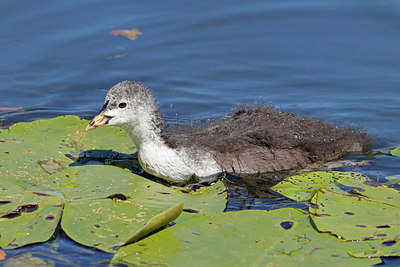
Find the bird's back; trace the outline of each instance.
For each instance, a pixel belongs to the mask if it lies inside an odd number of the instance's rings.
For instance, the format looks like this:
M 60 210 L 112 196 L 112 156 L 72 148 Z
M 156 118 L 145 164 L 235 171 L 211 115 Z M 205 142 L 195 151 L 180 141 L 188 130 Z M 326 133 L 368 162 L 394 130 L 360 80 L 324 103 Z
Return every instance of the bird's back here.
M 263 173 L 290 169 L 300 165 L 318 161 L 326 161 L 334 159 L 350 152 L 361 151 L 369 146 L 371 139 L 369 135 L 354 129 L 342 127 L 317 120 L 280 111 L 272 107 L 252 106 L 241 106 L 233 114 L 211 122 L 190 124 L 183 127 L 174 127 L 165 133 L 165 139 L 168 145 L 173 148 L 188 147 L 195 149 L 200 148 L 204 150 L 213 152 L 217 161 L 225 171 L 236 173 Z

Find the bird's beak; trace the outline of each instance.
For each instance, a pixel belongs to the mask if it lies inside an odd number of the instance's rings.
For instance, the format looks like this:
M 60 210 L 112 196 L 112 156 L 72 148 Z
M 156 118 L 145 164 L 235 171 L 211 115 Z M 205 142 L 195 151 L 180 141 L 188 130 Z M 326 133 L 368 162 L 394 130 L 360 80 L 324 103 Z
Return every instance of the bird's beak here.
M 87 126 L 86 129 L 86 131 L 92 130 L 104 125 L 107 125 L 109 120 L 112 118 L 104 115 L 105 114 L 100 113 L 96 115 Z
M 92 130 L 104 125 L 107 125 L 109 120 L 112 118 L 112 117 L 104 115 L 104 113 L 108 104 L 108 100 L 103 106 L 99 113 L 93 118 L 87 126 L 86 129 L 86 131 Z

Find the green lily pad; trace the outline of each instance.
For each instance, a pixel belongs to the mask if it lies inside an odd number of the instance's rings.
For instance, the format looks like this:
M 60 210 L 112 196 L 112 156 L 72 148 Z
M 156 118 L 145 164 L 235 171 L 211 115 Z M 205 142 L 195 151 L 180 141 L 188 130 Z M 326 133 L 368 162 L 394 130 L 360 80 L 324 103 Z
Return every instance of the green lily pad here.
M 374 240 L 368 241 L 366 242 L 370 244 L 370 249 L 368 250 L 361 250 L 349 251 L 349 255 L 359 258 L 371 258 L 399 256 L 400 254 L 400 245 L 398 241 L 398 238 L 397 238 L 393 240 L 388 240 L 384 241 L 380 240 Z
M 309 209 L 312 219 L 317 229 L 322 232 L 329 232 L 345 240 L 352 241 L 366 240 L 371 248 L 367 250 L 349 252 L 352 256 L 361 257 L 400 256 L 399 244 L 400 236 L 400 225 L 398 221 L 400 213 L 400 192 L 383 184 L 376 183 L 366 176 L 358 173 L 346 172 L 313 172 L 290 177 L 278 184 L 272 189 L 292 199 L 311 202 Z
M 343 242 L 331 235 L 317 232 L 310 223 L 308 215 L 301 210 L 289 208 L 270 211 L 249 210 L 201 216 L 166 229 L 136 243 L 127 246 L 121 247 L 114 257 L 111 263 L 118 264 L 157 265 L 168 266 L 263 266 L 290 266 L 295 265 L 312 266 L 320 264 L 345 266 L 353 264 L 359 266 L 365 265 L 369 266 L 380 262 L 380 259 L 361 259 L 350 256 L 348 252 L 356 250 L 369 250 L 369 245 L 365 242 Z
M 117 167 L 100 165 L 72 166 L 81 152 L 94 149 L 109 150 L 113 149 L 121 153 L 133 153 L 135 149 L 132 142 L 125 132 L 115 127 L 104 127 L 92 132 L 84 132 L 88 121 L 73 116 L 65 116 L 57 118 L 17 124 L 5 130 L 0 130 L 0 246 L 9 249 L 33 243 L 46 241 L 51 237 L 61 218 L 61 227 L 72 239 L 87 246 L 93 246 L 105 251 L 112 251 L 127 241 L 153 217 L 182 202 L 184 203 L 184 209 L 196 212 L 190 216 L 222 212 L 226 204 L 226 187 L 220 182 L 197 191 L 187 191 L 164 186 Z
M 148 222 L 150 218 L 179 203 L 184 202 L 184 209 L 195 210 L 200 214 L 212 214 L 224 211 L 226 200 L 226 190 L 222 182 L 218 182 L 212 187 L 190 193 L 184 193 L 179 190 L 167 187 L 144 178 L 134 175 L 128 171 L 108 166 L 90 166 L 93 170 L 86 172 L 83 178 L 88 180 L 87 182 L 78 176 L 83 189 L 77 188 L 70 188 L 68 195 L 73 200 L 65 205 L 61 226 L 68 236 L 78 242 L 87 246 L 93 246 L 102 250 L 112 252 L 118 246 L 123 244 Z M 102 183 L 98 186 L 98 174 L 111 179 L 108 183 Z M 81 197 L 84 192 L 92 197 Z M 115 195 L 120 195 L 118 199 Z M 114 174 L 115 178 L 111 178 Z
M 42 242 L 46 241 L 51 237 L 55 230 L 61 217 L 62 207 L 60 202 L 56 197 L 50 196 L 43 196 L 24 192 L 23 188 L 11 181 L 2 181 L 0 188 L 0 237 L 0 246 L 9 248 L 18 247 L 14 242 L 16 240 L 22 244 L 27 244 L 35 242 Z
M 347 172 L 329 171 L 331 172 L 316 171 L 292 176 L 287 178 L 270 189 L 285 196 L 292 200 L 299 201 L 309 201 L 313 196 L 317 192 L 322 188 L 326 188 L 332 190 L 343 191 L 337 186 L 346 182 L 352 182 L 356 181 L 363 182 L 370 181 L 369 177 L 360 173 L 351 172 Z
M 312 202 L 316 206 L 309 208 L 313 222 L 318 230 L 322 232 L 329 232 L 345 240 L 355 241 L 364 240 L 374 240 L 373 245 L 368 252 L 364 251 L 359 253 L 353 252 L 354 256 L 374 257 L 385 256 L 400 256 L 400 245 L 398 244 L 400 239 L 400 226 L 399 222 L 400 210 L 400 206 L 397 206 L 392 203 L 386 203 L 373 200 L 372 195 L 369 198 L 358 195 L 352 195 L 329 191 L 324 188 L 313 196 Z M 398 196 L 396 201 L 400 204 Z
M 351 191 L 351 192 L 365 197 L 369 200 L 383 203 L 400 207 L 400 191 L 389 187 L 384 184 L 380 184 L 373 182 L 366 182 L 359 186 L 355 186 Z M 343 183 L 343 185 L 352 186 L 355 185 L 352 183 L 351 185 L 348 183 Z
M 400 226 L 399 221 L 400 211 L 400 207 L 385 203 L 374 201 L 358 195 L 352 195 L 329 191 L 325 189 L 321 189 L 313 198 L 311 201 L 316 206 L 309 208 L 314 223 L 319 231 L 333 233 L 346 240 L 366 240 L 377 239 L 382 240 L 391 239 L 400 234 Z
M 0 179 L 13 179 L 25 186 L 29 185 L 43 189 L 57 190 L 63 187 L 68 180 L 60 173 L 56 173 L 48 180 L 53 171 L 57 172 L 67 167 L 75 161 L 71 160 L 78 158 L 80 153 L 87 150 L 94 149 L 110 150 L 113 149 L 121 153 L 130 153 L 135 152 L 135 148 L 132 142 L 125 132 L 115 127 L 105 127 L 95 131 L 86 133 L 85 128 L 88 122 L 75 116 L 63 116 L 47 120 L 41 120 L 25 123 L 18 123 L 5 130 L 0 130 L 0 160 L 1 164 L 0 171 Z M 56 164 L 49 164 L 53 162 Z

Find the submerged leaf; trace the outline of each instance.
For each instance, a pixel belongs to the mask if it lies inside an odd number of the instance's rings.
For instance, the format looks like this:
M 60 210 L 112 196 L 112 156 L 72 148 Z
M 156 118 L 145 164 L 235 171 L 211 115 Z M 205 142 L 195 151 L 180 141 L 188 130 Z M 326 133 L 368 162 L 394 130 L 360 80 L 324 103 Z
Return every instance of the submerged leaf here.
M 39 165 L 48 173 L 51 174 L 55 173 L 64 169 L 60 162 L 59 162 L 55 160 L 52 159 L 48 160 L 38 161 Z
M 49 265 L 42 258 L 36 257 L 33 256 L 32 253 L 27 252 L 14 257 L 12 257 L 8 259 L 4 262 L 2 266 L 5 267 L 28 266 L 31 267 L 46 267 Z
M 393 185 L 400 184 L 400 175 L 393 175 L 391 176 L 386 176 L 385 179 L 388 180 L 388 181 L 384 183 L 385 185 L 389 186 Z

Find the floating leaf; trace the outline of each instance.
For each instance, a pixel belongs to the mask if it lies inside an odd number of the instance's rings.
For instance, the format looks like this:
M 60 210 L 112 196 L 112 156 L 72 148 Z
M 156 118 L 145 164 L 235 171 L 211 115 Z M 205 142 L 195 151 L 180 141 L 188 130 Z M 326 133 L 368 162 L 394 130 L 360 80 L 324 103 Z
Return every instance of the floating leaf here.
M 373 201 L 379 202 L 400 207 L 400 191 L 389 187 L 384 184 L 380 184 L 372 181 L 368 182 L 360 183 L 359 182 L 355 183 L 349 183 L 349 181 L 340 181 L 345 186 L 353 187 L 351 193 L 362 196 L 366 197 L 368 200 Z
M 400 156 L 400 147 L 397 147 L 395 148 L 390 151 L 391 155 L 396 156 Z
M 374 201 L 358 195 L 352 195 L 329 191 L 324 189 L 315 194 L 311 202 L 316 206 L 309 208 L 313 220 L 318 230 L 324 232 L 330 232 L 346 240 L 362 240 L 379 239 L 383 240 L 388 239 L 392 239 L 400 234 L 400 226 L 399 222 L 400 212 L 400 207 L 394 206 L 390 204 Z
M 154 216 L 184 201 L 185 209 L 197 210 L 201 214 L 212 214 L 224 211 L 226 200 L 226 190 L 221 181 L 212 186 L 191 192 L 185 192 L 179 189 L 167 187 L 134 174 L 127 170 L 111 166 L 97 165 L 88 165 L 80 166 L 75 161 L 82 152 L 95 149 L 107 151 L 114 149 L 122 153 L 134 152 L 135 148 L 126 133 L 115 127 L 105 127 L 86 134 L 84 130 L 88 122 L 72 115 L 57 118 L 17 124 L 6 130 L 0 130 L 0 218 L 0 247 L 13 248 L 33 243 L 46 241 L 52 236 L 59 222 L 62 214 L 61 227 L 72 239 L 87 246 L 93 246 L 102 250 L 111 251 L 123 244 L 149 221 Z
M 54 232 L 60 219 L 62 210 L 61 204 L 58 198 L 50 195 L 39 195 L 27 188 L 25 189 L 17 184 L 13 181 L 2 181 L 0 188 L 0 234 L 0 246 L 4 248 L 12 248 L 35 242 L 43 242 L 48 240 Z
M 278 184 L 272 189 L 292 199 L 304 201 L 310 200 L 313 205 L 309 207 L 311 217 L 317 229 L 322 232 L 328 232 L 346 240 L 367 240 L 371 247 L 366 250 L 357 250 L 349 252 L 354 256 L 361 257 L 400 256 L 400 225 L 398 221 L 400 213 L 400 192 L 383 184 L 376 183 L 364 175 L 358 173 L 338 172 L 314 172 L 293 176 Z
M 126 37 L 131 40 L 136 40 L 138 36 L 142 34 L 138 29 L 134 28 L 130 29 L 126 29 L 114 30 L 111 32 L 112 35 L 117 36 L 122 36 Z
M 395 238 L 397 239 L 381 241 L 383 240 L 375 240 L 367 241 L 367 242 L 370 246 L 370 248 L 366 250 L 357 249 L 354 251 L 349 251 L 349 255 L 360 258 L 371 258 L 386 257 L 399 256 L 400 254 L 400 246 L 398 238 Z
M 206 215 L 174 225 L 136 243 L 121 248 L 113 258 L 112 263 L 117 264 L 125 264 L 175 266 L 266 266 L 292 266 L 295 262 L 305 266 L 324 265 L 346 265 L 369 266 L 380 262 L 380 259 L 358 259 L 348 255 L 348 251 L 353 251 L 357 249 L 369 250 L 370 246 L 365 242 L 343 242 L 328 234 L 319 233 L 311 226 L 308 215 L 300 210 L 288 208 L 270 211 L 251 210 L 222 213 L 215 215 Z
M 398 206 L 392 205 L 396 203 L 385 203 L 374 201 L 371 194 L 371 199 L 358 195 L 352 195 L 329 191 L 324 188 L 313 197 L 312 202 L 316 208 L 310 207 L 311 218 L 318 230 L 322 232 L 329 232 L 337 236 L 346 240 L 375 240 L 375 244 L 374 249 L 369 250 L 374 251 L 377 247 L 381 248 L 379 253 L 375 251 L 375 257 L 388 255 L 393 256 L 400 256 L 400 246 L 397 244 L 400 239 L 400 226 L 399 222 L 400 210 L 400 201 L 398 197 L 396 199 Z
M 124 245 L 125 245 L 136 242 L 136 241 L 150 233 L 163 227 L 167 225 L 171 222 L 178 218 L 182 212 L 184 204 L 182 203 L 179 204 L 153 217 L 138 231 L 126 241 Z
M 7 254 L 2 250 L 0 250 L 0 261 L 1 261 L 5 259 Z
M 314 194 L 322 188 L 326 188 L 330 190 L 334 190 L 343 191 L 337 186 L 342 183 L 350 181 L 358 181 L 362 182 L 371 181 L 368 177 L 362 174 L 353 172 L 345 172 L 329 171 L 331 172 L 316 171 L 292 176 L 279 183 L 270 189 L 285 196 L 292 200 L 299 201 L 308 201 L 312 198 Z

